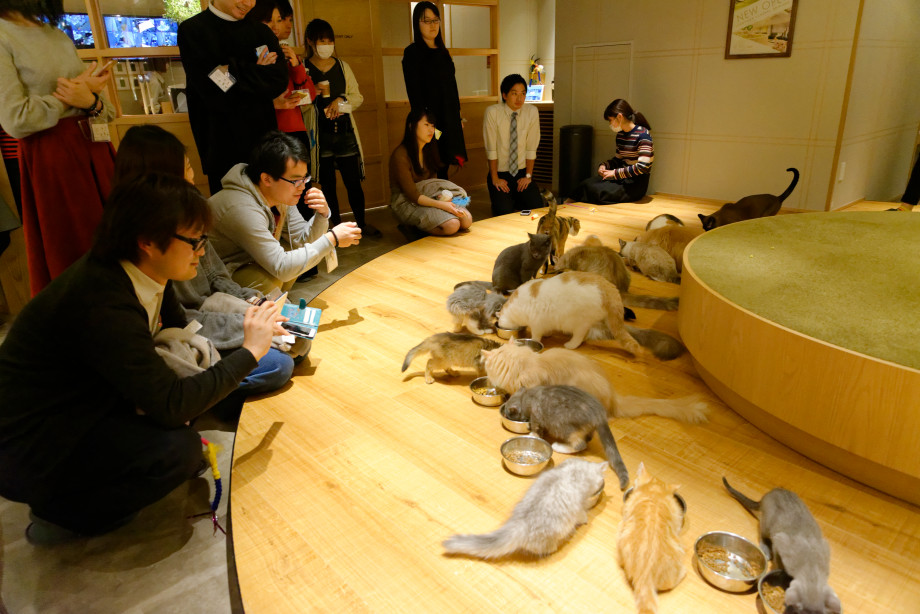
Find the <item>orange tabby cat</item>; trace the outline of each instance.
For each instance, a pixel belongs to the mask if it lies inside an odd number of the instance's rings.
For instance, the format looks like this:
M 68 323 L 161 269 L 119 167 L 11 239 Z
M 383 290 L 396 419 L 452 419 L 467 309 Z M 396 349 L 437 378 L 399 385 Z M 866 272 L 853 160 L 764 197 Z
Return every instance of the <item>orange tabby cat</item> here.
M 690 241 L 702 233 L 702 229 L 686 227 L 672 224 L 667 225 L 647 231 L 637 238 L 638 242 L 659 247 L 663 249 L 674 259 L 678 272 L 682 271 L 682 263 L 683 253 Z
M 672 589 L 680 583 L 686 572 L 684 564 L 685 551 L 679 536 L 683 522 L 683 510 L 675 495 L 677 486 L 667 484 L 647 473 L 643 464 L 639 464 L 634 487 L 624 503 L 622 522 L 617 545 L 620 562 L 634 590 L 637 610 L 641 614 L 653 614 L 657 612 L 657 592 Z

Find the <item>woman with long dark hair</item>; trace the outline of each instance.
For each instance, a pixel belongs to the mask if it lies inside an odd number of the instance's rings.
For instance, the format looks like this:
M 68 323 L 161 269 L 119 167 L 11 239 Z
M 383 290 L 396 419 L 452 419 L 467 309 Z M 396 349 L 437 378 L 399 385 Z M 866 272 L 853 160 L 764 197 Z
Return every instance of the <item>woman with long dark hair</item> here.
M 437 141 L 442 166 L 437 169 L 439 178 L 446 179 L 449 165 L 462 165 L 468 159 L 463 132 L 459 96 L 453 61 L 444 43 L 440 28 L 441 20 L 439 10 L 433 2 L 424 1 L 418 3 L 413 11 L 414 42 L 405 48 L 402 63 L 404 78 L 411 109 L 428 109 L 438 120 L 438 128 L 441 133 Z
M 435 132 L 435 118 L 431 112 L 419 109 L 412 109 L 407 117 L 402 141 L 392 153 L 390 159 L 391 210 L 399 223 L 416 228 L 433 235 L 452 235 L 471 226 L 473 220 L 470 213 L 465 207 L 455 204 L 452 200 L 467 198 L 466 192 L 455 184 L 437 177 L 437 170 L 441 164 L 437 146 L 432 142 Z
M 114 108 L 99 95 L 111 73 L 107 70 L 94 76 L 95 62 L 85 65 L 78 56 L 72 41 L 56 27 L 63 13 L 63 0 L 4 0 L 0 5 L 0 126 L 13 137 L 20 139 L 20 161 L 23 221 L 31 289 L 33 296 L 89 249 L 109 191 L 114 159 L 110 142 L 94 142 L 92 138 L 103 139 L 101 132 L 93 132 L 92 121 L 107 122 L 114 118 Z
M 590 177 L 579 184 L 574 193 L 566 202 L 585 202 L 595 204 L 611 204 L 637 201 L 644 197 L 648 189 L 651 167 L 654 160 L 654 151 L 649 123 L 643 114 L 636 111 L 623 99 L 614 99 L 604 111 L 604 118 L 609 124 L 610 128 L 616 135 L 616 152 L 612 158 L 598 166 L 596 177 Z

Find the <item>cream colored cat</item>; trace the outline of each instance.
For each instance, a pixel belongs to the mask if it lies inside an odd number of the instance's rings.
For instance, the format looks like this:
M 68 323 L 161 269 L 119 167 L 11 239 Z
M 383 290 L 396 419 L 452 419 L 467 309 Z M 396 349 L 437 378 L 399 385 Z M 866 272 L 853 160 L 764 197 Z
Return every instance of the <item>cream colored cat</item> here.
M 634 241 L 626 241 L 619 239 L 620 253 L 627 265 L 635 268 L 653 280 L 675 283 L 680 283 L 680 277 L 674 259 L 662 248 Z
M 669 224 L 645 232 L 636 239 L 640 243 L 659 247 L 665 251 L 673 258 L 678 272 L 682 272 L 683 254 L 688 244 L 695 238 L 703 233 L 702 229 L 685 227 L 673 224 Z
M 685 576 L 686 571 L 684 563 L 685 549 L 679 538 L 683 522 L 683 510 L 675 496 L 677 486 L 667 484 L 647 473 L 642 463 L 638 469 L 634 488 L 624 502 L 623 517 L 617 544 L 620 563 L 635 593 L 637 611 L 641 614 L 651 614 L 657 612 L 657 591 L 670 590 L 677 586 Z

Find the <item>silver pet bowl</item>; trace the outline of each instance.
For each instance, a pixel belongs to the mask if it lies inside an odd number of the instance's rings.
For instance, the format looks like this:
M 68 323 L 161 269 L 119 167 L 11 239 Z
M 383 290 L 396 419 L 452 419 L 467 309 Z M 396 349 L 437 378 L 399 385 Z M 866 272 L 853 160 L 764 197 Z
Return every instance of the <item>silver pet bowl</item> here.
M 599 501 L 604 493 L 604 485 L 602 485 L 599 490 L 594 493 L 586 499 L 585 505 L 585 509 L 588 510 L 596 506 Z
M 780 604 L 778 609 L 773 607 L 767 599 L 767 595 L 771 587 L 779 587 L 785 592 L 793 579 L 783 570 L 774 570 L 762 575 L 757 584 L 758 588 L 759 602 L 759 610 L 766 614 L 784 614 L 785 609 L 784 604 Z
M 518 337 L 526 327 L 503 328 L 497 325 L 496 326 L 496 333 L 499 338 L 507 340 L 514 339 Z
M 513 420 L 507 417 L 505 409 L 506 405 L 503 405 L 500 410 L 500 414 L 502 426 L 507 430 L 516 433 L 526 434 L 530 432 L 530 425 L 529 421 L 519 421 Z
M 700 535 L 694 546 L 694 560 L 700 574 L 708 583 L 724 591 L 739 593 L 748 591 L 754 588 L 766 569 L 767 562 L 764 553 L 757 545 L 743 537 L 729 532 L 714 531 Z
M 517 345 L 527 347 L 537 353 L 541 352 L 544 348 L 542 343 L 533 339 L 525 338 L 516 338 L 513 342 Z
M 525 476 L 534 475 L 546 467 L 552 456 L 552 446 L 546 441 L 538 437 L 526 435 L 514 437 L 507 440 L 502 444 L 500 449 L 505 467 L 514 474 Z
M 508 399 L 509 395 L 503 390 L 492 385 L 487 377 L 480 377 L 473 380 L 470 385 L 471 392 L 473 401 L 480 405 L 491 407 L 496 407 L 501 405 Z

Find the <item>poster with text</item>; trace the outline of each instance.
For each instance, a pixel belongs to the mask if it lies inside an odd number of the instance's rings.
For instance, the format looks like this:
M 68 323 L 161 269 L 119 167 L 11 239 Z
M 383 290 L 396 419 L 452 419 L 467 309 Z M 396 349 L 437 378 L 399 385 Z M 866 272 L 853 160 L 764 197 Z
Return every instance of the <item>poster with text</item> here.
M 729 19 L 725 59 L 745 58 L 789 57 L 791 53 L 793 32 L 796 12 L 797 0 L 729 0 L 730 4 Z

